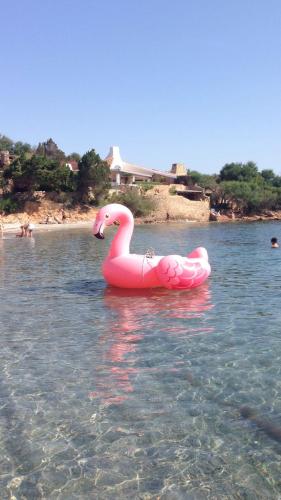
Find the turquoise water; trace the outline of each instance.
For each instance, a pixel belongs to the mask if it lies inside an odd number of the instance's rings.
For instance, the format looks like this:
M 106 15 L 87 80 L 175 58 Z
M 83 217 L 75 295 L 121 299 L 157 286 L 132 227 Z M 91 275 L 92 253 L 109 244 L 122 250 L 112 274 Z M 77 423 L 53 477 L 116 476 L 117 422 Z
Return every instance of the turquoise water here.
M 270 237 L 281 237 L 281 224 L 277 222 L 242 224 L 175 224 L 135 227 L 131 251 L 142 252 L 152 246 L 158 254 L 176 253 L 185 254 L 200 244 L 208 248 L 213 273 L 207 283 L 197 290 L 179 292 L 163 290 L 128 292 L 106 288 L 99 270 L 114 231 L 107 231 L 105 241 L 97 241 L 86 229 L 36 234 L 34 240 L 11 238 L 0 242 L 1 319 L 0 334 L 0 497 L 22 499 L 178 499 L 281 498 L 281 249 L 270 249 Z M 251 419 L 240 416 L 246 405 L 256 413 Z

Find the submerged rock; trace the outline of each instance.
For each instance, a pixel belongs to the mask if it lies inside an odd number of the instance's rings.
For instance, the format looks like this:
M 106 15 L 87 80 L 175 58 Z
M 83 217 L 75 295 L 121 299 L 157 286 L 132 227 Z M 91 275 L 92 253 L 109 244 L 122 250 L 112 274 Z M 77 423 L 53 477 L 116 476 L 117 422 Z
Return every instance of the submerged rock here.
M 242 406 L 240 409 L 240 413 L 242 417 L 249 420 L 254 423 L 257 427 L 268 435 L 268 436 L 276 441 L 281 443 L 281 428 L 270 421 L 262 417 L 257 415 L 255 410 L 253 408 L 246 406 Z

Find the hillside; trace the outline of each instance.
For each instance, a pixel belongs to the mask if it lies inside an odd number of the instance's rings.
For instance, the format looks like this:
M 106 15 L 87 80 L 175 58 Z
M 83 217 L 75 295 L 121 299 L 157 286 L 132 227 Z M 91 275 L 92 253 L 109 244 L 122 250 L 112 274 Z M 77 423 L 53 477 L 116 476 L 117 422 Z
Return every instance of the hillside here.
M 27 220 L 31 220 L 37 224 L 52 223 L 56 224 L 83 221 L 89 221 L 94 219 L 98 209 L 89 205 L 78 205 L 73 208 L 66 208 L 66 204 L 56 201 L 54 196 L 41 193 L 38 197 L 38 201 L 25 201 L 22 211 L 8 215 L 2 217 L 3 223 L 11 224 L 17 223 L 21 224 Z M 155 209 L 148 217 L 144 218 L 144 222 L 161 222 L 169 220 L 181 220 L 205 222 L 209 220 L 209 201 L 191 201 L 180 196 L 169 194 L 169 186 L 163 185 L 158 185 L 146 193 L 146 196 L 152 197 L 155 205 Z

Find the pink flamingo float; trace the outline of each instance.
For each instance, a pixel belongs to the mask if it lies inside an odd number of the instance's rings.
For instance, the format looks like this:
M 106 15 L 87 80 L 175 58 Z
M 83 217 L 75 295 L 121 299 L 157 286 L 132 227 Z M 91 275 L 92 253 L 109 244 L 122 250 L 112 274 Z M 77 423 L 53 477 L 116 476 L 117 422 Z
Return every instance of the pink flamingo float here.
M 199 247 L 192 251 L 186 258 L 178 255 L 156 256 L 148 252 L 144 255 L 130 254 L 130 243 L 133 232 L 134 224 L 133 216 L 130 210 L 126 207 L 120 204 L 113 203 L 105 206 L 99 210 L 94 224 L 93 231 L 94 235 L 100 239 L 104 239 L 104 228 L 118 222 L 119 224 L 118 230 L 111 244 L 109 253 L 102 265 L 103 275 L 108 284 L 121 288 L 141 288 L 164 287 L 170 289 L 187 289 L 196 287 L 202 284 L 208 277 L 211 271 L 207 252 L 205 248 Z

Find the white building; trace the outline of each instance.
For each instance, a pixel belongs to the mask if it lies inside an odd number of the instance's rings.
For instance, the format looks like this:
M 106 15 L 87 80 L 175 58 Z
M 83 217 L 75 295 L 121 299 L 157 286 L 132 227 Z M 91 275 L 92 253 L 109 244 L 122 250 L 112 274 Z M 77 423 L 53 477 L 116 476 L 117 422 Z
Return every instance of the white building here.
M 118 146 L 111 146 L 108 154 L 105 159 L 110 167 L 112 178 L 112 183 L 114 186 L 118 186 L 122 184 L 132 184 L 140 180 L 158 180 L 169 184 L 174 182 L 177 176 L 175 173 L 171 173 L 165 172 L 159 170 L 147 168 L 130 163 L 125 161 L 121 159 L 120 151 Z

